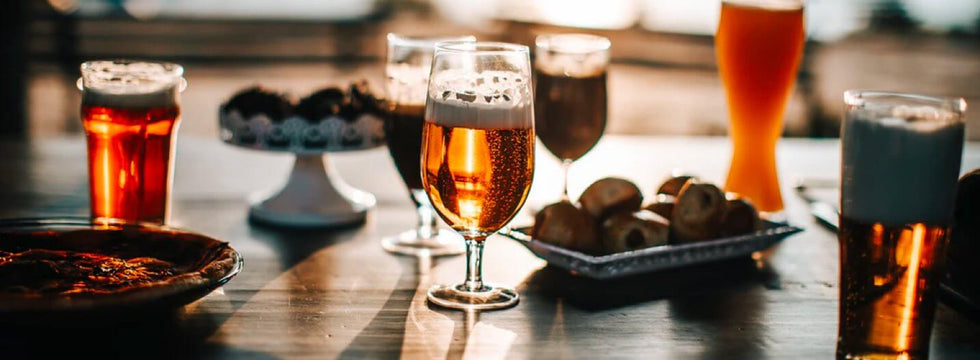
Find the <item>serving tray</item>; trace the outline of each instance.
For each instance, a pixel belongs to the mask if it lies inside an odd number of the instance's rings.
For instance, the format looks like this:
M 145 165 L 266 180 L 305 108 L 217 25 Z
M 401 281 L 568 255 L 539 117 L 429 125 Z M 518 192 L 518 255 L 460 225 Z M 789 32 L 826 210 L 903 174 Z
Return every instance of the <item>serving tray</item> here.
M 574 274 L 601 280 L 617 278 L 630 275 L 682 267 L 750 255 L 755 252 L 764 250 L 803 230 L 792 225 L 767 221 L 763 230 L 750 234 L 687 244 L 661 246 L 600 256 L 595 256 L 564 248 L 531 238 L 529 227 L 501 230 L 501 234 L 521 243 L 537 256 L 552 265 L 569 271 Z

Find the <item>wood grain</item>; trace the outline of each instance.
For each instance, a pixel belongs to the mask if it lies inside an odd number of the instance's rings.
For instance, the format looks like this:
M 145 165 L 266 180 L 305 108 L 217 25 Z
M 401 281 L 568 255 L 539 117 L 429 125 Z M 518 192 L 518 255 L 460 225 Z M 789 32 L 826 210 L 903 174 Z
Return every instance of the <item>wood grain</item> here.
M 0 327 L 0 349 L 15 358 L 49 355 L 91 355 L 158 358 L 491 358 L 832 358 L 837 328 L 837 245 L 835 236 L 812 222 L 801 201 L 790 192 L 791 181 L 798 177 L 836 178 L 839 171 L 838 142 L 830 140 L 787 140 L 780 143 L 779 160 L 790 221 L 807 229 L 765 254 L 763 261 L 744 259 L 605 282 L 576 277 L 547 266 L 516 243 L 499 236 L 488 241 L 485 265 L 487 280 L 516 286 L 523 299 L 515 309 L 472 314 L 433 308 L 425 302 L 425 289 L 432 284 L 461 280 L 464 258 L 418 259 L 389 255 L 380 248 L 379 238 L 413 226 L 415 219 L 406 193 L 384 149 L 330 156 L 347 182 L 377 195 L 379 204 L 363 227 L 337 231 L 288 231 L 252 226 L 246 220 L 247 195 L 272 188 L 284 180 L 290 157 L 233 149 L 214 139 L 186 137 L 179 140 L 174 195 L 174 224 L 228 241 L 246 257 L 245 271 L 222 289 L 174 314 L 153 315 L 97 329 L 44 329 Z M 77 137 L 33 142 L 0 142 L 0 217 L 78 215 L 88 212 L 84 142 Z M 712 180 L 722 179 L 730 153 L 725 138 L 677 138 L 609 136 L 572 168 L 571 190 L 573 198 L 593 180 L 610 174 L 635 180 L 649 194 L 676 167 Z M 933 358 L 975 358 L 980 356 L 980 325 L 941 305 L 932 341 Z M 560 180 L 557 162 L 547 154 L 538 157 L 535 183 L 524 215 L 558 197 Z M 965 169 L 980 166 L 980 144 L 967 145 Z

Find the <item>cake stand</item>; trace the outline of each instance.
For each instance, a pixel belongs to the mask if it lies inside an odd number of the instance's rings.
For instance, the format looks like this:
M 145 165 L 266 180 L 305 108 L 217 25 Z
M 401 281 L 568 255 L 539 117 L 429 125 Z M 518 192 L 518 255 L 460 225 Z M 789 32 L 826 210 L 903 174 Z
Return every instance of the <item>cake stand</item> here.
M 277 122 L 260 113 L 245 117 L 237 109 L 225 110 L 223 106 L 219 116 L 220 134 L 223 141 L 228 144 L 254 150 L 292 153 L 295 157 L 294 165 L 284 186 L 269 197 L 251 199 L 249 215 L 250 221 L 270 225 L 303 228 L 344 227 L 362 224 L 369 210 L 374 207 L 376 200 L 372 194 L 355 188 L 344 182 L 330 162 L 329 153 L 370 149 L 383 145 L 384 141 L 382 119 L 371 113 L 362 113 L 353 118 L 344 118 L 338 115 L 329 115 L 322 119 L 311 120 L 294 115 Z

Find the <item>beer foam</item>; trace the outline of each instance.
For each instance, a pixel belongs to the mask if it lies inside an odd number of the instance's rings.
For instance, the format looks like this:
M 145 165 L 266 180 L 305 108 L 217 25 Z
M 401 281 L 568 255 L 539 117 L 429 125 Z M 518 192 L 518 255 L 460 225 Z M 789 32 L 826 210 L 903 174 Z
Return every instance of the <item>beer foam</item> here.
M 895 225 L 920 222 L 931 224 L 946 224 L 951 218 L 964 141 L 964 125 L 959 119 L 959 115 L 949 111 L 932 107 L 912 107 L 900 106 L 894 108 L 889 117 L 877 118 L 875 110 L 853 109 L 847 116 L 842 127 L 842 180 L 841 200 L 843 216 L 857 220 Z
M 426 106 L 426 121 L 446 126 L 492 129 L 524 129 L 533 127 L 533 116 L 532 97 L 529 93 L 530 85 L 526 77 L 513 72 L 499 71 L 486 71 L 478 73 L 450 70 L 436 74 L 430 81 Z
M 540 35 L 536 40 L 535 69 L 553 76 L 564 76 L 581 78 L 598 76 L 605 73 L 610 59 L 609 51 L 610 41 L 604 37 L 582 34 L 561 34 L 557 35 Z
M 87 105 L 96 105 L 116 107 L 165 107 L 176 106 L 178 101 L 178 95 L 184 83 L 182 77 L 183 69 L 179 65 L 167 63 L 135 62 L 122 61 L 92 61 L 81 64 L 82 77 L 79 84 L 83 91 L 82 102 Z

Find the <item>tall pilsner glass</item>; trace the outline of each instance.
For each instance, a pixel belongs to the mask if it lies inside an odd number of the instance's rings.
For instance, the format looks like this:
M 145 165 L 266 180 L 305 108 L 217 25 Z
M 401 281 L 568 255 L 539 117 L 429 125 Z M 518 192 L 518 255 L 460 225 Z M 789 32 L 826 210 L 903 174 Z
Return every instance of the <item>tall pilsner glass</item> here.
M 428 89 L 423 136 L 422 167 L 423 186 L 439 215 L 456 231 L 464 237 L 467 250 L 466 280 L 460 285 L 438 285 L 429 289 L 428 300 L 442 307 L 473 310 L 501 309 L 515 305 L 519 297 L 513 289 L 484 283 L 482 279 L 482 256 L 485 239 L 511 220 L 524 204 L 532 182 L 535 144 L 533 99 L 528 47 L 506 43 L 470 42 L 444 42 L 437 44 Z
M 584 34 L 549 34 L 537 36 L 534 63 L 536 132 L 542 144 L 562 162 L 563 182 L 562 200 L 568 200 L 568 174 L 570 165 L 594 147 L 604 132 L 607 118 L 607 106 L 606 75 L 609 62 L 610 41 L 606 37 Z
M 944 250 L 951 222 L 963 147 L 965 100 L 957 98 L 935 98 L 917 95 L 858 91 L 849 91 L 844 94 L 847 110 L 842 126 L 842 168 L 840 232 L 840 305 L 837 355 L 838 359 L 914 359 L 927 357 L 936 299 L 935 294 L 943 268 Z
M 802 0 L 725 0 L 722 4 L 721 15 L 715 41 L 717 59 L 728 102 L 733 153 L 725 188 L 749 198 L 759 210 L 767 212 L 780 212 L 783 206 L 776 168 L 775 149 L 783 128 L 783 113 L 794 82 L 804 43 L 804 9 Z
M 435 214 L 422 186 L 420 163 L 426 94 L 435 43 L 442 41 L 475 41 L 474 36 L 444 37 L 408 37 L 396 34 L 387 34 L 386 87 L 388 106 L 384 127 L 388 149 L 417 209 L 418 217 L 417 228 L 383 238 L 381 246 L 389 252 L 407 255 L 418 255 L 425 252 L 433 256 L 456 255 L 464 253 L 463 241 L 454 233 L 438 229 Z
M 84 62 L 81 66 L 82 77 L 77 82 L 82 91 L 81 116 L 87 139 L 91 208 L 91 216 L 164 224 L 168 221 L 171 189 L 174 147 L 180 117 L 179 94 L 186 84 L 182 76 L 183 68 L 176 64 L 121 60 Z

